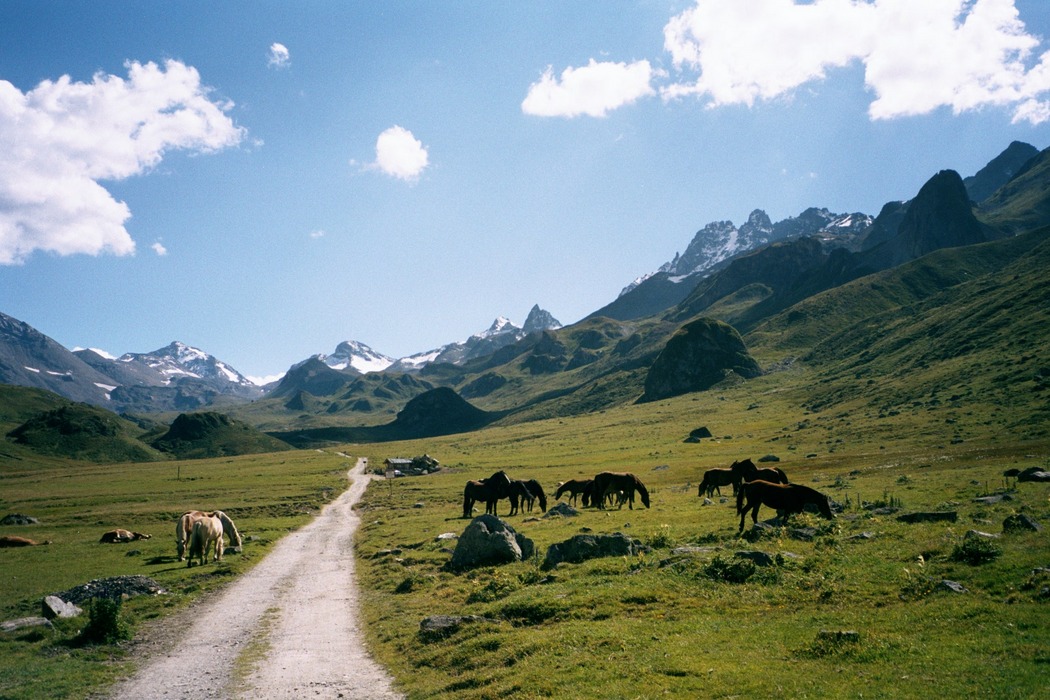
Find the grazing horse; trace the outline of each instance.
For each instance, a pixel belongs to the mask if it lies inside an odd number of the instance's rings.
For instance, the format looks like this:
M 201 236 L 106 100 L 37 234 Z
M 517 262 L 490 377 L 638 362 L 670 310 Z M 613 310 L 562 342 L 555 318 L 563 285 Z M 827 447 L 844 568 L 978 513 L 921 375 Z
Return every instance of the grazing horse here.
M 242 545 L 242 538 L 233 521 L 222 511 L 205 512 L 199 511 L 188 511 L 178 518 L 176 529 L 176 539 L 179 562 L 185 559 L 186 550 L 192 531 L 193 525 L 196 521 L 205 517 L 212 516 L 219 518 L 222 523 L 224 534 L 229 540 L 232 547 L 239 551 Z
M 733 489 L 733 494 L 737 495 L 742 478 L 738 473 L 731 468 L 715 468 L 706 471 L 698 491 L 698 497 L 711 496 L 716 490 L 721 497 L 720 486 L 732 485 Z
M 776 510 L 782 523 L 788 515 L 802 512 L 807 503 L 815 505 L 822 516 L 828 519 L 834 518 L 828 497 L 809 487 L 798 484 L 780 484 L 759 480 L 743 482 L 737 496 L 737 510 L 741 517 L 739 532 L 743 531 L 746 513 L 751 510 L 753 523 L 757 523 L 760 505 L 765 505 Z
M 528 512 L 532 512 L 534 503 L 538 498 L 541 512 L 546 512 L 546 497 L 542 487 L 536 479 L 529 480 L 511 480 L 511 492 L 510 496 L 511 508 L 510 515 L 515 515 L 519 511 L 519 499 L 522 505 L 527 504 Z
M 197 519 L 193 524 L 190 540 L 187 567 L 192 566 L 194 558 L 199 558 L 201 566 L 207 561 L 208 550 L 213 547 L 213 561 L 221 561 L 224 549 L 223 534 L 224 530 L 222 520 L 214 514 Z
M 750 458 L 740 461 L 734 461 L 730 468 L 737 475 L 744 481 L 750 481 L 761 480 L 773 483 L 781 483 L 785 484 L 789 483 L 788 479 L 784 471 L 776 467 L 759 469 Z
M 497 500 L 510 497 L 512 489 L 511 480 L 504 471 L 498 471 L 488 478 L 475 481 L 467 481 L 464 491 L 463 518 L 470 518 L 476 501 L 484 500 L 486 504 L 486 513 L 497 515 Z
M 630 509 L 633 510 L 634 496 L 635 490 L 639 493 L 642 502 L 646 508 L 650 507 L 649 493 L 638 477 L 631 473 L 601 472 L 594 477 L 594 492 L 591 503 L 600 509 L 604 508 L 606 498 L 619 492 L 625 493 Z M 619 507 L 622 508 L 623 498 L 619 499 Z
M 103 534 L 99 541 L 101 543 L 122 543 L 144 539 L 149 539 L 152 535 L 134 532 L 119 528 L 107 532 Z
M 556 491 L 555 500 L 559 499 L 565 492 L 569 494 L 568 502 L 573 505 L 579 496 L 583 494 L 583 505 L 586 506 L 589 504 L 588 488 L 593 488 L 593 479 L 576 479 L 560 483 Z

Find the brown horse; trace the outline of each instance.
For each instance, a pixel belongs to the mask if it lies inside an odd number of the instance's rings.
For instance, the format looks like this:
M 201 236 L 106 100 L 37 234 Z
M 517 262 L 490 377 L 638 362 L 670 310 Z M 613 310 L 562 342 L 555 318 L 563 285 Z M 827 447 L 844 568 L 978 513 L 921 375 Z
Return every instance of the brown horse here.
M 646 508 L 650 507 L 649 493 L 638 477 L 631 473 L 601 472 L 594 477 L 594 492 L 591 503 L 600 509 L 604 508 L 606 498 L 619 492 L 623 492 L 626 496 L 630 509 L 633 509 L 635 491 L 639 492 L 642 502 Z M 623 500 L 621 497 L 618 507 L 622 508 Z
M 532 512 L 534 501 L 539 500 L 540 504 L 541 512 L 546 512 L 546 497 L 541 486 L 537 480 L 512 480 L 510 497 L 511 508 L 510 515 L 514 515 L 518 513 L 519 509 L 519 499 L 523 506 L 527 504 L 528 512 Z
M 588 487 L 593 489 L 593 479 L 577 479 L 560 483 L 556 491 L 555 500 L 559 499 L 565 493 L 569 494 L 568 502 L 573 505 L 579 496 L 583 494 L 583 506 L 589 505 L 589 498 L 587 492 Z
M 224 549 L 223 533 L 224 529 L 222 520 L 214 514 L 197 519 L 193 524 L 190 539 L 187 567 L 192 566 L 194 559 L 198 557 L 201 565 L 206 562 L 209 549 L 213 549 L 213 561 L 221 561 Z
M 730 468 L 737 475 L 744 481 L 750 481 L 761 480 L 773 483 L 781 483 L 785 484 L 789 483 L 788 479 L 784 471 L 776 467 L 759 469 L 750 458 L 740 461 L 734 461 Z
M 740 475 L 731 468 L 715 468 L 706 471 L 698 491 L 698 497 L 711 496 L 716 490 L 721 497 L 720 486 L 732 485 L 733 489 L 733 495 L 737 494 L 742 479 Z
M 134 532 L 119 528 L 107 532 L 103 534 L 99 541 L 101 543 L 122 543 L 151 538 L 151 535 Z
M 47 540 L 43 542 L 39 542 L 20 536 L 0 536 L 0 548 L 20 547 L 46 545 L 52 544 L 51 540 Z
M 751 510 L 753 523 L 757 523 L 760 505 L 765 505 L 776 510 L 782 523 L 790 514 L 802 512 L 807 503 L 815 505 L 822 516 L 828 519 L 834 518 L 828 497 L 809 487 L 798 484 L 780 484 L 759 480 L 743 482 L 737 496 L 737 510 L 741 517 L 739 531 L 743 531 L 746 513 Z
M 475 481 L 468 481 L 464 489 L 463 518 L 470 518 L 472 513 L 475 502 L 484 500 L 486 504 L 486 514 L 497 515 L 497 500 L 510 497 L 512 488 L 510 479 L 504 471 L 498 471 L 488 478 Z
M 242 545 L 242 538 L 233 521 L 222 511 L 205 512 L 199 511 L 187 511 L 178 519 L 176 527 L 176 536 L 177 550 L 179 561 L 184 561 L 186 553 L 186 549 L 192 532 L 193 525 L 196 521 L 206 517 L 214 516 L 219 518 L 222 523 L 224 534 L 229 540 L 232 547 L 238 552 Z

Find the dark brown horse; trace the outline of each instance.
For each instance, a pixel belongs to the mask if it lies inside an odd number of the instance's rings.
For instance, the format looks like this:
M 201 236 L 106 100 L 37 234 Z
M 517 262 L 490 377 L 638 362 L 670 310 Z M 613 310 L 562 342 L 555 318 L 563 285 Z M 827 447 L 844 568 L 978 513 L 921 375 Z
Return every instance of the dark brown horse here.
M 536 500 L 539 500 L 541 512 L 546 512 L 546 497 L 542 487 L 536 479 L 528 480 L 511 480 L 511 492 L 510 496 L 511 508 L 510 515 L 515 515 L 519 510 L 519 500 L 522 505 L 527 505 L 528 512 L 532 512 L 533 506 Z
M 744 481 L 750 481 L 761 480 L 773 483 L 781 483 L 785 484 L 789 483 L 788 479 L 784 471 L 776 467 L 759 469 L 750 458 L 740 461 L 736 461 L 731 465 L 730 469 Z
M 600 509 L 604 508 L 606 498 L 619 492 L 626 494 L 629 506 L 633 511 L 634 495 L 637 490 L 646 509 L 650 507 L 649 493 L 638 477 L 631 473 L 601 472 L 594 477 L 592 503 Z M 623 502 L 621 499 L 619 504 L 621 509 Z
M 733 494 L 737 495 L 742 478 L 738 473 L 731 468 L 715 468 L 706 471 L 698 491 L 698 496 L 703 498 L 704 494 L 711 497 L 716 490 L 721 497 L 720 486 L 732 485 L 733 489 Z
M 510 497 L 512 489 L 510 479 L 504 471 L 498 471 L 489 478 L 475 481 L 467 481 L 464 491 L 463 518 L 470 518 L 472 513 L 475 502 L 484 500 L 486 504 L 486 513 L 497 515 L 497 500 Z
M 834 518 L 828 497 L 809 487 L 798 484 L 780 484 L 757 480 L 743 482 L 737 496 L 737 510 L 741 517 L 739 531 L 743 531 L 746 513 L 751 510 L 753 523 L 757 523 L 760 505 L 765 505 L 776 510 L 782 523 L 788 515 L 802 512 L 807 504 L 815 505 L 822 516 L 828 519 Z
M 593 488 L 593 479 L 578 479 L 576 480 L 570 480 L 562 483 L 557 487 L 555 498 L 558 499 L 565 493 L 569 494 L 568 503 L 573 504 L 582 493 L 583 497 L 583 506 L 589 505 L 589 498 L 587 492 L 588 487 Z

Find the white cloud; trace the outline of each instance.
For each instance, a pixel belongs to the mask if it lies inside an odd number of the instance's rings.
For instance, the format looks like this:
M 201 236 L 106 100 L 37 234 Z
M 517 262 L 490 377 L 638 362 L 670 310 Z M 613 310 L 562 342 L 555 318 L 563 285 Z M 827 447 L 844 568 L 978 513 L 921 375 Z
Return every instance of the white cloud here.
M 323 237 L 326 235 L 324 230 L 318 229 L 310 232 L 309 234 L 310 238 L 314 239 L 318 239 Z
M 826 71 L 858 61 L 864 65 L 866 86 L 876 95 L 868 110 L 873 120 L 924 114 L 945 106 L 958 113 L 992 104 L 1014 108 L 1014 120 L 1039 123 L 1050 118 L 1050 51 L 1033 58 L 1040 41 L 1027 33 L 1013 0 L 822 0 L 800 5 L 793 0 L 697 0 L 695 6 L 672 18 L 664 28 L 665 46 L 684 78 L 660 90 L 666 99 L 694 95 L 708 98 L 712 106 L 737 103 L 751 105 L 757 100 L 779 97 L 808 82 L 826 78 Z M 696 78 L 685 78 L 687 73 L 700 73 Z
M 604 117 L 612 110 L 632 103 L 643 97 L 655 94 L 651 82 L 656 74 L 646 59 L 632 63 L 600 62 L 590 59 L 588 65 L 577 68 L 569 67 L 562 71 L 560 77 L 555 77 L 552 68 L 548 67 L 539 81 L 531 85 L 520 107 L 524 113 L 537 116 L 575 117 L 581 115 Z
M 158 240 L 151 245 L 151 248 L 157 256 L 166 256 L 168 252 L 165 246 Z
M 268 55 L 268 66 L 280 69 L 288 66 L 290 62 L 290 52 L 286 46 L 275 41 L 270 47 Z
M 427 149 L 409 130 L 396 125 L 385 130 L 378 136 L 376 144 L 376 159 L 372 166 L 393 177 L 412 182 L 417 180 L 429 163 Z
M 0 264 L 22 263 L 34 251 L 41 250 L 63 255 L 112 253 L 120 256 L 134 253 L 135 244 L 124 225 L 131 215 L 128 205 L 115 200 L 99 181 L 124 179 L 151 170 L 171 148 L 210 153 L 239 143 L 244 133 L 225 113 L 233 105 L 212 100 L 195 69 L 176 61 L 167 61 L 162 68 L 154 63 L 127 63 L 128 79 L 97 73 L 90 83 L 73 82 L 69 76 L 44 81 L 25 94 L 9 82 L 0 80 Z

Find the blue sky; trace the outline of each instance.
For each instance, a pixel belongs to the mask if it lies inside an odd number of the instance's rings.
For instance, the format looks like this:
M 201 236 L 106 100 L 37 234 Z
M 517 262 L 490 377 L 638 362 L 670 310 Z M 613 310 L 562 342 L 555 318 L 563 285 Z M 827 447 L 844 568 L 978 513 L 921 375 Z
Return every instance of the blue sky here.
M 910 198 L 931 175 L 948 167 L 970 176 L 1014 140 L 1050 147 L 1050 15 L 1043 0 L 680 0 L 620 2 L 131 2 L 7 0 L 0 4 L 0 311 L 27 322 L 67 347 L 95 347 L 116 354 L 151 351 L 177 340 L 199 347 L 252 376 L 272 375 L 351 338 L 396 358 L 466 338 L 503 314 L 520 325 L 534 303 L 570 324 L 612 300 L 624 285 L 673 258 L 707 222 L 729 219 L 740 225 L 756 207 L 778 220 L 814 206 L 876 214 L 886 201 Z

